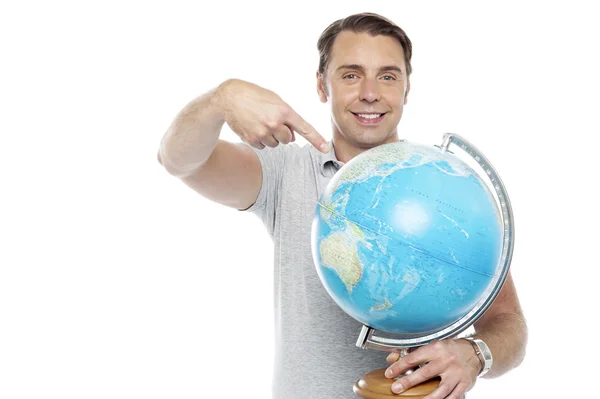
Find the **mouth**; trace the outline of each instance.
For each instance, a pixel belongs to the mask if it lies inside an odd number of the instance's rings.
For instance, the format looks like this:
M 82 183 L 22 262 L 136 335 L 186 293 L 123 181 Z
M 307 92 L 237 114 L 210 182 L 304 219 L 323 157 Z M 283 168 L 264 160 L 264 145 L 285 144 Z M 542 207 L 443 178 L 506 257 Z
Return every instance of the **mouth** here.
M 374 125 L 378 124 L 383 120 L 386 113 L 356 113 L 352 112 L 352 113 L 358 121 L 360 123 L 366 125 Z

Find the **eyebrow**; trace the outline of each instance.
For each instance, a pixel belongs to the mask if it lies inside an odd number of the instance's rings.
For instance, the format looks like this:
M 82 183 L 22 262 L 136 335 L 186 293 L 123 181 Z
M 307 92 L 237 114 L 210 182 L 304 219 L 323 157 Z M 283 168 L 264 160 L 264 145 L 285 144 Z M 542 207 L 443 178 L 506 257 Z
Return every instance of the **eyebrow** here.
M 336 71 L 339 71 L 345 69 L 352 69 L 357 70 L 363 72 L 366 70 L 363 66 L 356 64 L 344 64 L 337 68 Z M 403 75 L 402 69 L 395 65 L 387 65 L 380 68 L 378 72 L 394 71 L 402 75 Z

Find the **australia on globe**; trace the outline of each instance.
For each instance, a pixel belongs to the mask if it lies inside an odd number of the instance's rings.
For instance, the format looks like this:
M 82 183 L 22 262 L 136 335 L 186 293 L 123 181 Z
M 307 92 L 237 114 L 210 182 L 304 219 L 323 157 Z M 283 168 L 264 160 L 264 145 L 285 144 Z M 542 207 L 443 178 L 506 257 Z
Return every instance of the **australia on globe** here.
M 491 191 L 476 171 L 459 158 L 436 147 L 401 141 L 373 148 L 352 159 L 337 172 L 323 192 L 316 208 L 312 229 L 312 249 L 315 266 L 325 288 L 336 303 L 348 314 L 365 325 L 381 331 L 410 337 L 440 331 L 456 322 L 472 310 L 491 287 L 500 272 L 503 230 L 501 215 Z

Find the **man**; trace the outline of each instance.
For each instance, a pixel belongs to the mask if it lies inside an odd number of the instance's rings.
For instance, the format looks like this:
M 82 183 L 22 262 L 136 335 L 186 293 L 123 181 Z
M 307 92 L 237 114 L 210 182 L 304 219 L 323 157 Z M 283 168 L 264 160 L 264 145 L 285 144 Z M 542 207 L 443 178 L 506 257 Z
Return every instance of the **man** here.
M 321 57 L 316 78 L 318 98 L 331 107 L 333 137 L 330 144 L 275 93 L 248 82 L 231 79 L 191 102 L 178 114 L 162 140 L 158 158 L 167 171 L 207 198 L 230 207 L 255 213 L 262 219 L 275 244 L 275 312 L 276 332 L 274 398 L 349 398 L 355 381 L 366 372 L 386 364 L 379 351 L 358 349 L 355 344 L 361 325 L 343 312 L 333 301 L 322 286 L 313 264 L 310 238 L 311 224 L 317 200 L 330 179 L 342 165 L 369 148 L 399 140 L 397 128 L 410 90 L 412 44 L 404 32 L 390 21 L 375 14 L 358 14 L 335 22 L 324 31 L 317 44 Z M 422 346 L 401 359 L 393 353 L 388 356 L 389 367 L 387 377 L 392 379 L 410 368 L 427 363 L 425 367 L 394 382 L 392 391 L 400 392 L 437 375 L 441 376 L 441 385 L 427 399 L 459 398 L 472 387 L 484 366 L 470 341 L 463 339 L 449 339 Z M 493 355 L 493 365 L 485 377 L 496 377 L 519 365 L 524 356 L 527 330 L 510 274 L 496 301 L 475 325 L 475 336 L 487 344 Z M 224 122 L 246 143 L 234 144 L 218 139 Z M 310 144 L 303 147 L 293 143 L 296 134 L 301 134 Z

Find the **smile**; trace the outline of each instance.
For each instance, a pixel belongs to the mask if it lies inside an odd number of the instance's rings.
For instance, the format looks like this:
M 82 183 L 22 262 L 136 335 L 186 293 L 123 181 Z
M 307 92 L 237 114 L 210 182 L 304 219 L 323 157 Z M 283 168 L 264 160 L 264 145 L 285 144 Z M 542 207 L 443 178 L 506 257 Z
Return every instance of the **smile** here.
M 355 117 L 361 124 L 372 125 L 380 123 L 383 119 L 385 115 L 385 113 L 352 113 Z

